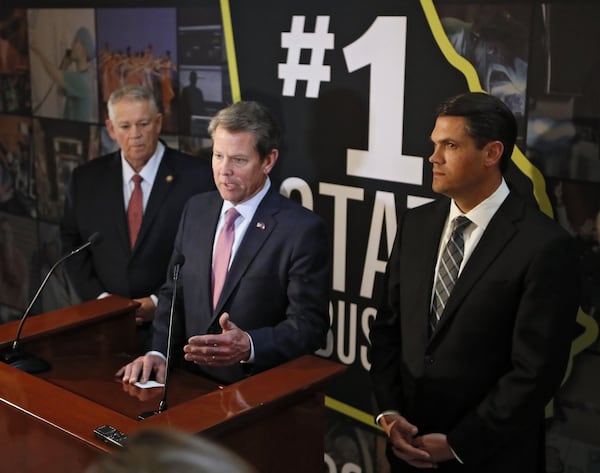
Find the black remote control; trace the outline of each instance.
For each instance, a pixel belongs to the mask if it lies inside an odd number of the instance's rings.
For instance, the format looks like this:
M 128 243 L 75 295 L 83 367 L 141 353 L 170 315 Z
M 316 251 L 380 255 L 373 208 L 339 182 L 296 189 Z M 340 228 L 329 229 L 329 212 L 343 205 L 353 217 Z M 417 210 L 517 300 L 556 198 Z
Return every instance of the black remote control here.
M 123 447 L 123 442 L 127 439 L 127 435 L 113 427 L 108 425 L 104 425 L 99 427 L 98 427 L 93 430 L 95 436 L 99 438 L 108 444 L 119 447 Z

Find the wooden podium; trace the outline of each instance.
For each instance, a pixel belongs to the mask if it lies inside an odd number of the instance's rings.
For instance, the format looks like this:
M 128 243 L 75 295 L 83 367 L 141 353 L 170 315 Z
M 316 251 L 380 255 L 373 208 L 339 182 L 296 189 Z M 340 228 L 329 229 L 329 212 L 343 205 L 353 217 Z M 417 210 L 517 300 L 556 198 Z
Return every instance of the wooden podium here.
M 163 426 L 191 433 L 200 433 L 233 450 L 263 473 L 275 472 L 300 473 L 323 471 L 324 441 L 324 385 L 330 378 L 344 371 L 344 366 L 313 356 L 306 356 L 225 387 L 179 369 L 169 375 L 168 410 L 143 420 L 136 420 L 140 413 L 157 409 L 163 393 L 162 388 L 143 389 L 123 384 L 113 376 L 118 368 L 130 360 L 135 346 L 135 324 L 133 314 L 137 304 L 126 298 L 110 297 L 31 317 L 25 323 L 21 340 L 22 349 L 49 361 L 52 369 L 34 376 L 0 362 L 0 462 L 2 471 L 80 473 L 100 454 L 114 449 L 93 436 L 93 428 L 108 424 L 128 434 L 149 426 Z M 18 321 L 0 325 L 0 349 L 8 349 L 16 334 Z

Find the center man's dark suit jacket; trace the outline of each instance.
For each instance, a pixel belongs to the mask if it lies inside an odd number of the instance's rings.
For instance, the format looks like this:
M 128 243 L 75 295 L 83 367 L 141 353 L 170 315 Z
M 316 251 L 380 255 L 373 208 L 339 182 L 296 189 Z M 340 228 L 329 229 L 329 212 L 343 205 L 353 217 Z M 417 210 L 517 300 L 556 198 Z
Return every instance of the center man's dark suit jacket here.
M 101 243 L 84 251 L 66 262 L 69 275 L 80 297 L 85 300 L 90 300 L 105 292 L 131 298 L 145 297 L 157 293 L 167 277 L 167 267 L 171 254 L 180 216 L 186 202 L 193 195 L 215 188 L 209 163 L 204 159 L 187 156 L 166 146 L 143 217 L 142 225 L 135 247 L 130 248 L 128 227 L 124 201 L 120 152 L 112 153 L 87 162 L 74 170 L 70 182 L 61 229 L 63 248 L 66 252 L 84 243 L 92 233 L 99 232 L 103 238 Z
M 185 258 L 178 283 L 178 296 L 174 322 L 173 357 L 181 358 L 183 346 L 190 336 L 222 332 L 217 320 L 220 314 L 228 312 L 233 322 L 252 337 L 255 350 L 255 362 L 251 364 L 239 364 L 225 368 L 202 367 L 202 373 L 225 383 L 234 382 L 248 375 L 274 366 L 304 354 L 312 353 L 323 345 L 329 325 L 330 251 L 324 223 L 320 217 L 271 189 L 260 203 L 231 264 L 216 310 L 213 310 L 211 283 L 211 265 L 214 236 L 223 201 L 217 192 L 198 195 L 189 201 L 183 213 L 175 244 L 174 254 L 181 253 Z M 154 325 L 153 349 L 166 353 L 170 303 L 172 294 L 172 285 L 169 281 L 162 289 Z M 188 369 L 199 370 L 194 364 L 186 363 Z
M 575 317 L 578 306 L 578 289 L 575 251 L 570 237 L 556 224 L 532 206 L 526 205 L 511 192 L 492 219 L 458 279 L 434 334 L 430 338 L 428 322 L 434 274 L 441 234 L 449 211 L 449 199 L 444 199 L 407 211 L 401 219 L 388 267 L 385 294 L 370 333 L 372 345 L 372 379 L 379 412 L 397 410 L 420 429 L 419 434 L 438 432 L 447 434 L 449 442 L 465 465 L 453 461 L 440 464 L 440 470 L 485 473 L 532 473 L 543 471 L 540 462 L 544 409 L 562 380 L 575 327 Z M 397 459 L 394 471 L 412 471 Z

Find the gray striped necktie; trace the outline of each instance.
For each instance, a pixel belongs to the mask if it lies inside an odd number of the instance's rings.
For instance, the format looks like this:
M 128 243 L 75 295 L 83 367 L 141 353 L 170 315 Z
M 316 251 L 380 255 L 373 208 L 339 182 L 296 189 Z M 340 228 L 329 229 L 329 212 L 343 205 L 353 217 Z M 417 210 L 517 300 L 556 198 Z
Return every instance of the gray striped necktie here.
M 459 270 L 464 254 L 464 238 L 463 234 L 464 230 L 471 222 L 467 217 L 459 216 L 453 222 L 453 229 L 452 234 L 443 251 L 440 262 L 434 288 L 434 296 L 430 316 L 430 321 L 431 331 L 433 332 L 441 316 L 447 301 L 458 277 Z

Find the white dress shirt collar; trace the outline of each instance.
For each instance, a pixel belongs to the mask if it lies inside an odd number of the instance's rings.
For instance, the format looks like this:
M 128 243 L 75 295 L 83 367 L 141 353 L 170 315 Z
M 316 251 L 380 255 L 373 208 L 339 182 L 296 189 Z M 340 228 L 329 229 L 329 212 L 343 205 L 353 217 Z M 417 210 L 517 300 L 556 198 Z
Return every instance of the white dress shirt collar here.
M 446 222 L 438 250 L 438 258 L 436 266 L 436 275 L 437 273 L 442 251 L 452 232 L 452 227 L 451 222 L 458 216 L 465 215 L 472 223 L 465 228 L 463 232 L 464 242 L 464 255 L 460 269 L 461 272 L 483 235 L 489 223 L 510 192 L 504 178 L 498 188 L 487 198 L 464 215 L 453 200 L 451 201 L 449 214 Z
M 451 202 L 450 210 L 448 218 L 448 222 L 452 222 L 457 216 L 464 215 L 479 228 L 483 230 L 485 229 L 496 212 L 508 195 L 510 191 L 504 179 L 495 191 L 487 198 L 481 202 L 475 207 L 465 214 L 463 214 L 453 199 Z

